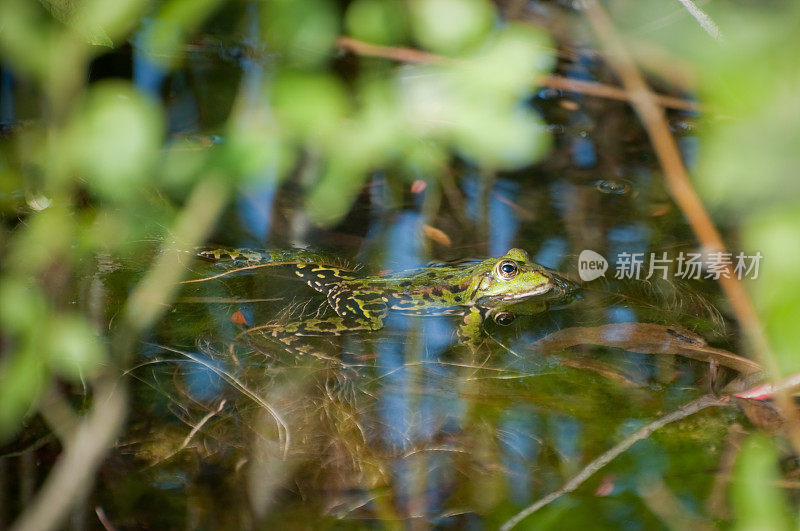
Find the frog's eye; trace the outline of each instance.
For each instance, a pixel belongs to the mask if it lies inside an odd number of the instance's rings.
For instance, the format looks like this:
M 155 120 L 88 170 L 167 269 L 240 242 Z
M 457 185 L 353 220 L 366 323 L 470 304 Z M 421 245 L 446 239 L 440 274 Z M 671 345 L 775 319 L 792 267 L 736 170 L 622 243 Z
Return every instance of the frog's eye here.
M 514 313 L 510 312 L 501 312 L 496 314 L 493 318 L 496 324 L 503 326 L 510 325 L 514 321 L 516 317 Z
M 510 260 L 506 260 L 499 262 L 496 269 L 498 274 L 502 279 L 509 280 L 514 278 L 518 274 L 518 269 L 516 263 Z

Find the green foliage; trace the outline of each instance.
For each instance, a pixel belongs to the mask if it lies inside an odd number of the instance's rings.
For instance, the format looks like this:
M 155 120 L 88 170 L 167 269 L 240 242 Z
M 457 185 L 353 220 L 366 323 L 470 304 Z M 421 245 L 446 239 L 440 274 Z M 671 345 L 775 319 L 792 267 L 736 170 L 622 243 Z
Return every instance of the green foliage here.
M 4 406 L 0 409 L 0 436 L 4 439 L 16 432 L 21 418 L 29 412 L 45 389 L 45 383 L 47 379 L 47 371 L 46 366 L 38 357 L 40 352 L 26 345 L 19 345 L 14 353 L 5 356 L 0 367 L 0 397 Z
M 408 15 L 404 3 L 400 0 L 356 0 L 348 6 L 345 17 L 345 26 L 348 33 L 357 39 L 381 45 L 394 45 L 403 44 L 408 35 L 409 29 Z
M 736 514 L 736 530 L 776 530 L 789 529 L 784 496 L 777 484 L 779 477 L 776 465 L 777 453 L 773 445 L 765 436 L 758 434 L 749 437 L 743 446 L 735 468 L 732 492 L 732 505 Z
M 186 41 L 220 4 L 221 0 L 169 0 L 162 5 L 154 18 L 152 26 L 145 32 L 142 45 L 153 59 L 168 67 L 174 66 L 182 56 L 182 49 Z
M 55 22 L 47 17 L 45 13 L 33 2 L 8 1 L 0 3 L 0 50 L 4 62 L 11 64 L 19 72 L 24 75 L 34 76 L 40 79 L 45 79 L 57 49 L 57 37 L 64 37 L 64 33 L 58 34 Z
M 85 103 L 76 113 L 72 127 L 68 128 L 65 141 L 69 143 L 66 147 L 75 159 L 75 167 L 84 178 L 91 189 L 104 198 L 113 201 L 127 201 L 144 186 L 149 186 L 161 147 L 164 127 L 161 111 L 151 100 L 124 83 L 96 84 L 87 94 Z
M 283 54 L 283 59 L 287 64 L 297 67 L 318 67 L 328 63 L 340 30 L 340 21 L 335 4 L 330 0 L 307 0 L 300 2 L 293 0 L 274 0 L 264 3 L 262 18 L 265 30 L 265 38 L 268 43 Z
M 49 354 L 48 363 L 54 371 L 66 377 L 77 380 L 99 366 L 104 360 L 106 356 L 104 346 L 89 323 L 80 315 L 63 312 L 53 317 L 50 321 L 47 332 L 48 343 L 47 352 Z
M 27 282 L 7 277 L 0 283 L 0 322 L 6 334 L 14 341 L 13 350 L 4 354 L 0 367 L 0 402 L 3 406 L 0 410 L 0 438 L 14 432 L 21 416 L 28 412 L 41 393 L 45 392 L 50 373 L 54 372 L 72 381 L 78 381 L 83 377 L 90 376 L 106 358 L 105 348 L 100 342 L 86 318 L 73 312 L 58 312 L 49 307 L 41 290 Z
M 273 88 L 273 103 L 276 115 L 284 127 L 286 137 L 301 140 L 305 140 L 323 147 L 333 148 L 349 110 L 344 84 L 337 78 L 328 74 L 291 71 L 287 71 L 277 79 Z
M 416 40 L 425 47 L 434 52 L 448 55 L 461 53 L 475 46 L 482 41 L 491 29 L 495 16 L 494 10 L 487 0 L 416 0 L 411 3 L 412 28 Z
M 461 61 L 410 66 L 388 75 L 381 65 L 364 66 L 365 75 L 348 101 L 340 81 L 329 73 L 300 74 L 290 69 L 280 70 L 274 88 L 275 114 L 301 149 L 323 156 L 322 175 L 310 192 L 307 203 L 309 215 L 320 224 L 333 224 L 345 215 L 369 171 L 403 159 L 420 172 L 431 173 L 441 171 L 445 152 L 454 152 L 475 163 L 498 169 L 517 169 L 538 160 L 547 150 L 548 138 L 537 116 L 521 102 L 533 89 L 532 81 L 552 67 L 553 61 L 546 36 L 529 27 L 510 25 L 472 43 L 472 51 L 461 53 Z

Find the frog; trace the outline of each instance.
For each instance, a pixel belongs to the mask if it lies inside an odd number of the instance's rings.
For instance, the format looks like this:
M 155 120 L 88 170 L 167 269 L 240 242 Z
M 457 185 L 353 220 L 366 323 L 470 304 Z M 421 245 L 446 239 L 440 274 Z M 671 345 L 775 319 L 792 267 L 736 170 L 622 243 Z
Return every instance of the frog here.
M 383 275 L 368 275 L 311 251 L 278 251 L 251 249 L 202 249 L 196 253 L 201 259 L 230 266 L 232 272 L 272 266 L 290 266 L 298 278 L 326 297 L 327 304 L 333 311 L 330 315 L 261 325 L 248 329 L 247 333 L 262 332 L 290 346 L 304 336 L 324 336 L 380 330 L 390 312 L 421 316 L 460 315 L 459 333 L 473 343 L 480 338 L 481 324 L 486 316 L 508 315 L 507 309 L 524 302 L 546 309 L 547 300 L 562 299 L 575 291 L 575 284 L 552 270 L 533 262 L 523 249 L 511 248 L 503 256 L 446 264 L 438 264 L 418 269 Z

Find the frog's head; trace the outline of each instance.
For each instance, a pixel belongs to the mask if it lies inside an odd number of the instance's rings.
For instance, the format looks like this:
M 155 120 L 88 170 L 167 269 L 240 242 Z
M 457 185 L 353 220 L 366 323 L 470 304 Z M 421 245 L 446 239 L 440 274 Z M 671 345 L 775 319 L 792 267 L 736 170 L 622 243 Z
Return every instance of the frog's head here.
M 474 294 L 473 301 L 479 306 L 495 306 L 501 304 L 509 304 L 547 293 L 555 287 L 561 287 L 559 280 L 556 276 L 545 268 L 532 262 L 524 250 L 512 248 L 502 257 L 489 259 L 480 263 L 473 280 Z

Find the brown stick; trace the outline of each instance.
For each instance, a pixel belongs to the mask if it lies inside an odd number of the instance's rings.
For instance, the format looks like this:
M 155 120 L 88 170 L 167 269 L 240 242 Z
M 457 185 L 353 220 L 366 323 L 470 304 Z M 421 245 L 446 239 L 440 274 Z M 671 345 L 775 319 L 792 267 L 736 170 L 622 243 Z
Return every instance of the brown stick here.
M 726 248 L 722 238 L 693 187 L 676 143 L 669 131 L 668 124 L 663 110 L 656 101 L 634 61 L 617 35 L 612 22 L 603 7 L 595 0 L 584 0 L 584 5 L 590 22 L 601 46 L 606 49 L 608 61 L 616 71 L 631 97 L 631 103 L 643 122 L 663 170 L 668 190 L 686 217 L 699 242 L 710 252 L 722 252 Z M 772 352 L 752 301 L 741 282 L 728 267 L 728 274 L 719 279 L 721 287 L 729 300 L 759 363 L 765 368 L 773 381 L 780 380 L 780 370 Z M 800 453 L 800 425 L 797 411 L 787 391 L 776 395 L 776 401 L 787 417 L 791 441 L 796 450 Z
M 442 63 L 451 62 L 451 59 L 438 55 L 410 48 L 386 46 L 369 43 L 341 35 L 336 43 L 342 48 L 360 56 L 377 57 L 394 60 L 399 62 L 418 63 Z
M 414 63 L 444 64 L 455 60 L 438 55 L 409 48 L 384 46 L 368 43 L 344 36 L 339 38 L 338 45 L 342 48 L 360 56 L 385 58 L 401 62 Z M 573 79 L 555 75 L 549 75 L 535 81 L 536 85 L 603 98 L 621 101 L 632 101 L 632 96 L 628 91 L 622 88 L 596 82 Z M 658 104 L 666 108 L 691 111 L 701 111 L 701 106 L 695 102 L 665 95 L 653 95 Z
M 625 89 L 601 83 L 568 78 L 561 76 L 551 75 L 537 81 L 538 85 L 599 97 L 621 101 L 632 101 L 631 94 Z M 698 111 L 702 110 L 700 105 L 695 102 L 674 97 L 657 94 L 652 95 L 658 104 L 665 108 L 690 111 Z

